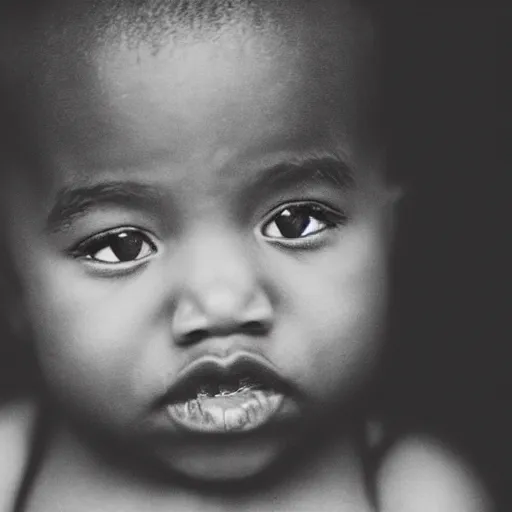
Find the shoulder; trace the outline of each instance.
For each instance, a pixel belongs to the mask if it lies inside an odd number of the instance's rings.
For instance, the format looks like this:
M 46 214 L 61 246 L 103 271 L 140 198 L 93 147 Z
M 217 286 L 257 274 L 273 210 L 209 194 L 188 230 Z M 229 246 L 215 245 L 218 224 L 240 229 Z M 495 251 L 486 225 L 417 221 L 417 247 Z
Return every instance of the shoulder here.
M 385 456 L 378 473 L 377 483 L 383 512 L 491 512 L 493 508 L 491 501 L 481 482 L 469 466 L 454 452 L 437 440 L 424 436 L 410 436 L 397 442 Z
M 35 402 L 27 399 L 20 399 L 0 405 L 0 512 L 11 510 L 19 487 L 21 483 L 30 452 L 32 434 L 35 426 L 38 408 Z

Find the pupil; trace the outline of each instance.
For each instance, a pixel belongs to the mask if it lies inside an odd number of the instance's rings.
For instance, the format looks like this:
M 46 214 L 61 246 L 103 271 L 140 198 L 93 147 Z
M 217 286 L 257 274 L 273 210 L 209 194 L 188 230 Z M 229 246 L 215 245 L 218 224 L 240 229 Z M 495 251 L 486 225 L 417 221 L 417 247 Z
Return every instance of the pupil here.
M 136 260 L 141 251 L 144 241 L 141 236 L 135 233 L 122 233 L 115 236 L 111 244 L 112 250 L 118 259 L 123 262 Z
M 298 238 L 310 222 L 310 216 L 305 208 L 294 208 L 285 210 L 276 220 L 275 222 L 281 233 L 286 238 Z

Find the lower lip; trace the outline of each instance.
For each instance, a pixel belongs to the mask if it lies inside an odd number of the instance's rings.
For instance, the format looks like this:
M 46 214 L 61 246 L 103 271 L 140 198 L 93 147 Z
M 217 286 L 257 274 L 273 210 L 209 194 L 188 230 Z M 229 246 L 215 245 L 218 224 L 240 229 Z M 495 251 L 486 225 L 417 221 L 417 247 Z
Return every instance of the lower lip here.
M 282 394 L 269 390 L 256 390 L 212 397 L 201 397 L 184 402 L 175 403 L 167 407 L 167 411 L 170 418 L 175 424 L 191 432 L 204 433 L 217 433 L 248 432 L 256 430 L 269 422 L 278 412 L 285 398 Z

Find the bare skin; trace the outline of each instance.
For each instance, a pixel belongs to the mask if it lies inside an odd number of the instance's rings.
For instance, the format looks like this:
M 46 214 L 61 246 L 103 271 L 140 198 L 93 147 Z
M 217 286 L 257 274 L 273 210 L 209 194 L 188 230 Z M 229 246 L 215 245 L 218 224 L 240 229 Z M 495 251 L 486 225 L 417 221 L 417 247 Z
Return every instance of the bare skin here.
M 433 439 L 411 435 L 396 444 L 383 460 L 378 479 L 378 494 L 382 502 L 381 512 L 484 512 L 493 510 L 490 499 L 478 479 L 463 461 Z M 0 452 L 8 455 L 0 458 L 1 487 L 0 492 L 0 512 L 11 512 L 26 464 L 30 448 L 30 439 L 37 412 L 37 405 L 29 400 L 20 400 L 3 406 L 0 412 Z M 182 509 L 186 511 L 194 510 L 189 503 Z M 298 510 L 295 506 L 288 510 Z M 318 502 L 313 505 L 318 509 Z

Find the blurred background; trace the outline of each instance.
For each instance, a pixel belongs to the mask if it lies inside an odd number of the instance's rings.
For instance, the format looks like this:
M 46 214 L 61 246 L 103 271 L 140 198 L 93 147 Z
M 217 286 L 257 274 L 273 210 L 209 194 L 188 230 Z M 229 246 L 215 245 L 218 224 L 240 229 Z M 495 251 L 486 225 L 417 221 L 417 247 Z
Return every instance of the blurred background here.
M 512 61 L 512 9 L 501 7 L 410 7 L 405 10 L 396 6 L 385 10 L 387 46 L 384 79 L 385 95 L 384 113 L 391 146 L 389 165 L 406 181 L 408 192 L 403 202 L 395 271 L 398 285 L 394 299 L 391 344 L 387 365 L 390 377 L 379 399 L 384 408 L 394 411 L 403 429 L 429 430 L 447 439 L 477 466 L 503 511 L 512 510 L 512 466 L 511 419 L 509 353 L 510 334 L 509 261 L 504 252 L 510 234 L 508 207 L 511 192 L 504 179 L 511 176 L 511 80 L 506 76 Z M 0 317 L 0 397 L 7 398 L 33 384 L 35 372 L 31 366 L 29 344 L 6 333 L 20 321 L 6 315 L 18 295 L 16 282 L 3 253 L 0 257 L 0 292 L 2 311 Z
M 386 114 L 391 124 L 392 149 L 390 164 L 408 181 L 409 193 L 404 202 L 396 269 L 399 286 L 395 301 L 392 340 L 396 349 L 390 352 L 391 379 L 383 400 L 390 400 L 398 415 L 406 411 L 405 425 L 429 429 L 447 439 L 473 461 L 482 473 L 503 511 L 512 510 L 512 445 L 510 348 L 510 260 L 504 251 L 511 234 L 509 209 L 511 189 L 506 185 L 512 176 L 511 83 L 509 74 L 512 62 L 512 8 L 480 7 L 390 9 L 387 15 L 388 48 L 384 81 L 387 87 Z

